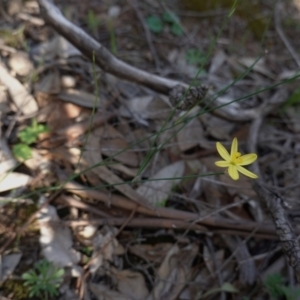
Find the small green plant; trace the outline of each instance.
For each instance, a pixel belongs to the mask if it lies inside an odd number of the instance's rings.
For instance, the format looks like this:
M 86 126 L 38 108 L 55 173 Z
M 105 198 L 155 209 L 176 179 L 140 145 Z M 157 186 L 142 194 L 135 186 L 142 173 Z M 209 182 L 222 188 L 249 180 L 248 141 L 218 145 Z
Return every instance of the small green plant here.
M 172 12 L 166 12 L 162 15 L 162 19 L 160 16 L 154 15 L 149 16 L 146 20 L 147 25 L 150 30 L 155 33 L 160 33 L 162 32 L 165 25 L 170 26 L 170 29 L 171 33 L 177 36 L 181 36 L 183 34 L 183 30 L 181 24 L 180 26 L 180 21 L 178 17 Z
M 182 25 L 181 27 L 180 21 L 177 15 L 176 15 L 172 12 L 165 12 L 163 15 L 163 21 L 166 21 L 164 22 L 169 23 L 171 32 L 175 35 L 178 36 L 182 36 L 183 32 Z
M 190 48 L 192 49 L 188 49 L 188 51 L 186 53 L 186 61 L 190 64 L 197 65 L 201 65 L 205 64 L 207 58 L 206 57 L 205 53 L 198 49 Z
M 36 142 L 38 138 L 39 134 L 44 133 L 49 131 L 48 127 L 47 126 L 42 124 L 38 124 L 36 119 L 33 119 L 32 122 L 31 126 L 28 126 L 19 132 L 18 136 L 21 142 L 13 146 L 13 152 L 16 157 L 25 160 L 29 159 L 32 155 L 30 145 Z
M 100 20 L 95 14 L 93 10 L 89 10 L 88 12 L 87 19 L 87 24 L 89 29 L 94 33 L 99 26 L 100 24 Z
M 278 299 L 293 300 L 297 300 L 300 295 L 300 289 L 298 288 L 291 287 L 284 284 L 284 279 L 281 274 L 269 274 L 264 282 L 264 285 L 267 290 L 268 294 L 270 295 L 272 299 Z
M 42 260 L 42 261 L 35 263 L 35 268 L 27 272 L 22 275 L 22 279 L 25 281 L 24 285 L 29 287 L 29 297 L 41 297 L 41 299 L 48 299 L 49 297 L 53 297 L 58 295 L 58 289 L 63 280 L 64 269 L 56 267 L 45 259 Z
M 300 104 L 300 87 L 297 87 L 287 100 L 285 102 L 282 107 L 282 111 L 284 112 L 288 107 L 292 106 L 296 106 Z
M 147 25 L 150 30 L 155 33 L 161 33 L 163 31 L 163 27 L 164 27 L 163 23 L 160 17 L 155 15 L 150 15 L 146 20 Z

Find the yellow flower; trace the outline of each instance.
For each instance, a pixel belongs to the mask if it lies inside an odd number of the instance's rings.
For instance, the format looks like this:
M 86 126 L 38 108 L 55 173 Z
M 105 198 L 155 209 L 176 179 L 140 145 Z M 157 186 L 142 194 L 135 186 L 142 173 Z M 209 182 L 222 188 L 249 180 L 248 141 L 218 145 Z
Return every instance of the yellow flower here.
M 257 155 L 254 153 L 243 155 L 242 156 L 240 152 L 238 152 L 238 143 L 237 138 L 234 138 L 232 142 L 230 155 L 223 145 L 219 142 L 216 143 L 217 150 L 220 155 L 224 160 L 225 161 L 219 161 L 215 162 L 216 165 L 220 167 L 228 167 L 228 173 L 233 180 L 238 180 L 239 178 L 239 172 L 249 177 L 255 179 L 259 177 L 255 174 L 244 168 L 243 166 L 248 165 L 252 163 L 257 159 Z

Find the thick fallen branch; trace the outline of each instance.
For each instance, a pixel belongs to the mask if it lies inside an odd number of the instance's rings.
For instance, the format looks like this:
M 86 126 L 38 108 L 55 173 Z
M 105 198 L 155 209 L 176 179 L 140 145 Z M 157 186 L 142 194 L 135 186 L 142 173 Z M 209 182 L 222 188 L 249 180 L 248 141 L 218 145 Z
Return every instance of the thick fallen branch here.
M 65 18 L 59 9 L 55 6 L 51 0 L 38 0 L 43 18 L 50 25 L 60 34 L 64 37 L 76 47 L 77 47 L 91 62 L 94 56 L 96 64 L 105 71 L 120 78 L 140 84 L 152 89 L 153 90 L 168 95 L 173 91 L 175 87 L 181 86 L 187 89 L 188 85 L 185 83 L 155 75 L 132 66 L 115 57 L 111 52 L 80 28 Z M 217 99 L 212 100 L 211 97 L 206 97 L 200 101 L 199 105 L 200 105 L 207 110 L 220 117 L 231 121 L 244 122 L 256 118 L 257 113 L 266 107 L 266 103 L 263 105 L 253 109 L 239 109 L 231 105 L 220 106 Z

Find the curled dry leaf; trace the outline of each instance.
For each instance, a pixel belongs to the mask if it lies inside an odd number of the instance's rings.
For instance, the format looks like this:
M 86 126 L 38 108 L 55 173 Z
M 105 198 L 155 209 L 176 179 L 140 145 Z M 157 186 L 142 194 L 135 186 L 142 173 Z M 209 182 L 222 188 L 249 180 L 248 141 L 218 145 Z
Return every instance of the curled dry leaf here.
M 183 176 L 185 166 L 184 161 L 178 161 L 174 163 L 167 166 L 162 169 L 152 177 L 151 176 L 151 181 L 146 182 L 137 189 L 137 193 L 144 196 L 148 200 L 150 204 L 155 205 L 159 205 L 164 203 L 167 199 L 173 187 L 180 183 L 181 179 L 179 177 Z M 176 177 L 178 179 L 172 179 Z

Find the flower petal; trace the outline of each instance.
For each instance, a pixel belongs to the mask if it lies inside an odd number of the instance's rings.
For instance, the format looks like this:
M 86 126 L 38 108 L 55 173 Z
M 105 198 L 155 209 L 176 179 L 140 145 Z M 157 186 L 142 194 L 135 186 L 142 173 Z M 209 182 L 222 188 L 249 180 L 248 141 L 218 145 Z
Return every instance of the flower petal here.
M 233 180 L 238 180 L 239 178 L 238 169 L 237 171 L 237 166 L 233 165 L 230 165 L 228 169 L 228 172 L 230 176 Z
M 219 161 L 215 162 L 215 165 L 219 167 L 229 167 L 230 166 L 230 162 L 224 161 Z
M 248 177 L 255 179 L 259 178 L 258 177 L 257 175 L 251 172 L 243 167 L 239 166 L 236 166 L 237 170 L 241 173 Z
M 247 154 L 240 157 L 242 161 L 243 162 L 238 164 L 238 165 L 243 166 L 248 165 L 252 163 L 257 159 L 257 155 L 254 153 L 249 153 L 251 154 Z
M 231 153 L 230 153 L 232 161 L 234 158 L 235 153 L 238 151 L 238 142 L 236 137 L 235 137 L 232 142 L 231 149 Z
M 230 156 L 228 152 L 223 145 L 219 142 L 216 143 L 217 150 L 219 154 L 224 160 L 229 162 L 230 160 Z

